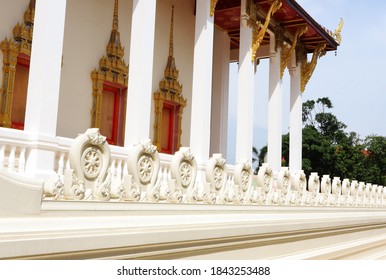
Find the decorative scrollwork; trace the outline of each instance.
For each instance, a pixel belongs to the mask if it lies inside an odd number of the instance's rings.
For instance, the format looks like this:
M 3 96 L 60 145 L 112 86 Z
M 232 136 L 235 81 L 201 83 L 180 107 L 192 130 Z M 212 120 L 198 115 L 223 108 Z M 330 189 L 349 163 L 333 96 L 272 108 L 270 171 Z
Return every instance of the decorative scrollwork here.
M 183 152 L 183 156 L 185 160 L 192 161 L 194 160 L 194 156 L 193 153 L 191 153 L 189 148 L 184 148 L 186 149 L 181 149 Z
M 248 171 L 244 170 L 243 170 L 241 174 L 241 183 L 242 189 L 244 189 L 248 187 L 250 183 L 250 173 Z
M 310 62 L 309 61 L 308 63 L 306 57 L 301 63 L 301 92 L 303 93 L 307 84 L 311 77 L 316 67 L 318 59 L 326 54 L 326 43 L 321 43 L 319 44 L 318 44 L 314 51 L 312 58 Z
M 91 144 L 96 145 L 101 145 L 105 144 L 106 140 L 106 137 L 102 136 L 100 133 L 98 128 L 91 128 L 87 130 L 85 134 L 90 141 Z
M 216 166 L 213 173 L 214 174 L 213 178 L 214 186 L 216 190 L 220 190 L 223 184 L 223 171 L 220 167 Z
M 157 147 L 153 145 L 152 144 L 150 140 L 147 141 L 141 144 L 144 150 L 144 152 L 151 154 L 153 154 L 157 151 Z
M 252 168 L 249 162 L 242 162 L 237 164 L 234 173 L 234 184 L 239 187 L 239 194 L 242 194 L 247 192 L 250 188 L 252 181 Z
M 341 17 L 341 20 L 333 35 L 334 38 L 339 45 L 341 44 L 342 40 L 341 31 L 343 27 L 344 23 L 344 21 Z
M 267 195 L 270 191 L 272 189 L 273 181 L 273 173 L 272 168 L 268 165 L 270 164 L 263 163 L 258 173 L 258 186 L 262 188 L 264 194 Z
M 280 78 L 283 78 L 285 68 L 287 67 L 291 57 L 295 50 L 298 40 L 302 35 L 306 33 L 308 29 L 307 25 L 303 25 L 298 28 L 295 34 L 294 39 L 291 46 L 289 47 L 282 46 L 281 53 L 281 63 L 280 74 Z
M 100 173 L 103 162 L 102 154 L 100 150 L 94 147 L 88 147 L 83 153 L 81 157 L 82 167 L 83 167 L 83 171 L 86 177 L 90 179 L 96 178 Z
M 184 188 L 188 187 L 190 185 L 192 177 L 192 166 L 186 162 L 182 162 L 179 169 L 181 178 L 181 183 Z
M 341 181 L 339 177 L 334 177 L 332 184 L 332 194 L 333 194 L 337 196 L 341 194 L 342 188 Z
M 145 183 L 146 183 L 150 182 L 153 172 L 153 162 L 152 158 L 146 155 L 145 155 L 141 157 L 138 162 L 138 168 L 140 180 Z
M 217 4 L 218 0 L 210 0 L 210 16 L 214 16 L 216 4 Z
M 77 178 L 73 176 L 72 179 L 72 184 L 70 192 L 71 192 L 72 196 L 72 198 L 78 200 L 82 200 L 85 196 L 85 186 L 83 182 Z
M 321 192 L 325 194 L 330 194 L 331 192 L 331 180 L 329 176 L 330 175 L 323 175 L 321 185 Z
M 261 26 L 259 30 L 258 26 L 261 24 L 256 24 L 254 29 L 253 27 L 252 44 L 252 61 L 255 61 L 258 48 L 259 48 L 262 41 L 269 25 L 270 20 L 274 13 L 278 11 L 281 7 L 282 5 L 282 1 L 280 0 L 277 0 L 273 1 L 268 12 L 265 20 L 264 25 Z
M 309 178 L 309 182 L 308 187 L 309 185 L 309 191 L 314 194 L 320 193 L 319 192 L 320 184 L 319 177 L 317 173 L 311 173 L 310 177 Z

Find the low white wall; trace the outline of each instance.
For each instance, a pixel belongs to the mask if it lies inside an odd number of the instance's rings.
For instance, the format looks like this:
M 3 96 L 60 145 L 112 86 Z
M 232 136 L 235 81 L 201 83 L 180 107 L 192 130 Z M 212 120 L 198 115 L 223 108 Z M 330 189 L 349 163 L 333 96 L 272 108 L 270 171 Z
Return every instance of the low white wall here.
M 41 216 L 0 219 L 0 238 L 4 240 L 0 245 L 0 258 L 45 259 L 223 259 L 372 259 L 380 259 L 386 257 L 386 213 L 383 209 L 323 208 L 212 205 L 188 205 L 137 203 L 113 203 L 59 202 L 50 201 L 43 203 Z

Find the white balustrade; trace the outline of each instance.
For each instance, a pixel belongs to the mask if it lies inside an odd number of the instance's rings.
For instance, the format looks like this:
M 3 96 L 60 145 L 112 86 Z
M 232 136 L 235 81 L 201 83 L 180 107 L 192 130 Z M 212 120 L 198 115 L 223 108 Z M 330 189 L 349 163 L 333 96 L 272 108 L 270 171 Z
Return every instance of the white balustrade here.
M 333 207 L 386 207 L 386 187 L 364 182 L 352 181 L 324 175 L 320 179 L 317 173 L 312 172 L 307 180 L 306 176 L 302 170 L 291 175 L 285 166 L 275 177 L 269 164 L 262 165 L 257 176 L 252 175 L 252 171 L 249 165 L 245 163 L 234 166 L 225 164 L 226 160 L 219 155 L 215 155 L 205 164 L 195 162 L 194 156 L 190 152 L 189 148 L 183 148 L 174 155 L 159 154 L 155 151 L 150 142 L 137 146 L 137 162 L 132 160 L 133 156 L 130 152 L 133 148 L 110 146 L 111 152 L 109 156 L 105 158 L 109 164 L 106 168 L 106 175 L 97 180 L 98 187 L 83 186 L 82 179 L 71 179 L 65 191 L 65 177 L 72 178 L 75 173 L 70 158 L 70 149 L 75 140 L 61 137 L 57 137 L 56 142 L 51 144 L 57 147 L 56 155 L 55 176 L 44 181 L 44 200 L 56 200 L 69 199 L 119 201 L 133 203 L 137 202 L 219 204 L 250 205 L 279 205 Z M 0 133 L 4 134 L 0 139 L 0 170 L 23 175 L 26 171 L 26 164 L 28 160 L 29 148 L 37 143 L 30 143 L 24 132 L 0 129 Z M 159 159 L 159 168 L 155 165 Z

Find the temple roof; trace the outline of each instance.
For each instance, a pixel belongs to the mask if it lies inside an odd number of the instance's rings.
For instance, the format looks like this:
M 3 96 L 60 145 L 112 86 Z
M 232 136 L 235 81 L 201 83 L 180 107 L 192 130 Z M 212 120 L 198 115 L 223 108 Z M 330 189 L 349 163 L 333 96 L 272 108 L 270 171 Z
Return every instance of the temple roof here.
M 339 39 L 337 35 L 323 27 L 322 25 L 317 22 L 294 0 L 282 0 L 282 7 L 272 16 L 269 29 L 273 31 L 275 27 L 279 24 L 284 27 L 286 39 L 290 41 L 299 26 L 306 24 L 308 28 L 307 32 L 300 38 L 300 42 L 304 45 L 307 52 L 312 54 L 319 43 L 326 43 L 326 51 L 336 50 L 339 44 Z M 215 10 L 215 25 L 221 29 L 227 31 L 231 39 L 231 49 L 238 49 L 239 45 L 241 0 L 218 0 Z M 271 5 L 274 0 L 254 0 L 254 2 L 258 8 L 258 16 L 260 21 L 264 22 L 265 17 Z M 266 32 L 262 45 L 269 43 L 269 34 Z

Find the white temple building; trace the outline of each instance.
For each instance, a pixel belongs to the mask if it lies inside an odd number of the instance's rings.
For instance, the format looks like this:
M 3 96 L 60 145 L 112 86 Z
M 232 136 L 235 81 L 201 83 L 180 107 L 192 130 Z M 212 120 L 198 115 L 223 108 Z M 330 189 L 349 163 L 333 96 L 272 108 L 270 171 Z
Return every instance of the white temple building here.
M 386 187 L 312 172 L 308 179 L 302 170 L 302 96 L 319 60 L 326 52 L 336 51 L 340 44 L 343 20 L 333 33 L 317 22 L 294 0 L 0 0 L 0 61 L 2 65 L 0 95 L 0 259 L 386 259 Z M 252 171 L 254 77 L 261 59 L 269 59 L 268 145 L 267 161 L 255 177 Z M 229 64 L 237 61 L 239 66 L 237 104 L 236 165 L 226 164 L 228 118 Z M 290 94 L 290 167 L 281 167 L 283 94 Z M 290 77 L 290 92 L 283 92 L 282 80 Z M 283 76 L 287 68 L 290 76 Z

